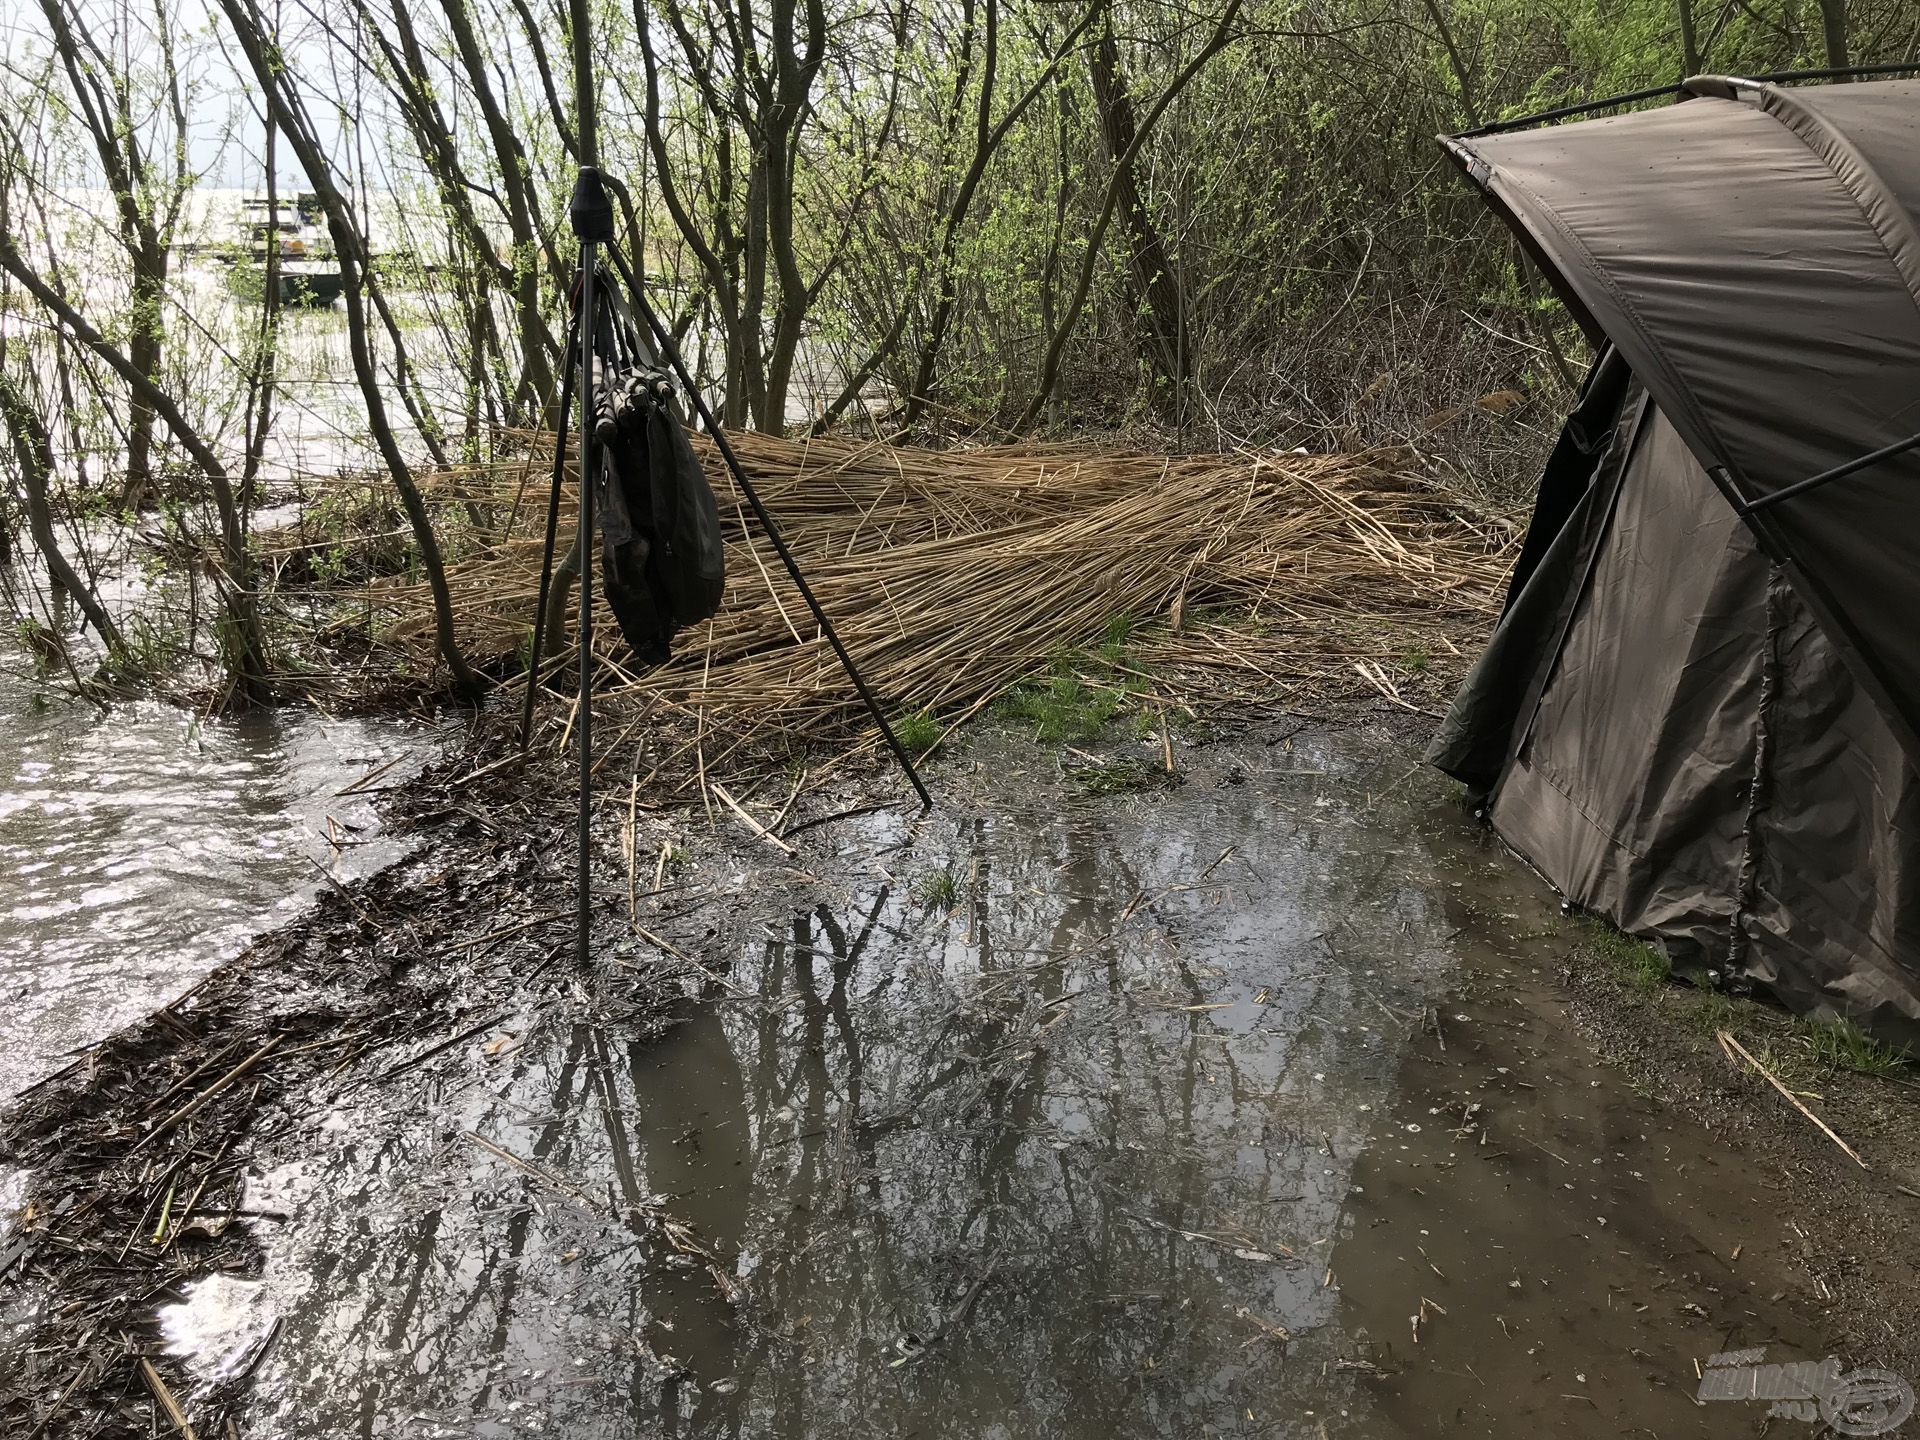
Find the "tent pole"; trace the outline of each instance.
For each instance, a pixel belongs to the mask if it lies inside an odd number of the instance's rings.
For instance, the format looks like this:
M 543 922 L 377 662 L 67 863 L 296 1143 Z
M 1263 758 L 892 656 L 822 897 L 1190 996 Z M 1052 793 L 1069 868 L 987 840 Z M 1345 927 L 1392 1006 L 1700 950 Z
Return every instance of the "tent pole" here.
M 1492 122 L 1450 134 L 1445 138 L 1463 140 L 1483 138 L 1667 96 L 1685 96 L 1688 87 L 1684 82 L 1651 87 L 1543 111 L 1511 119 Z M 1756 84 L 1773 84 L 1905 74 L 1920 71 L 1920 62 L 1889 62 L 1816 69 L 1786 70 L 1733 78 Z
M 1739 513 L 1744 517 L 1824 486 L 1830 482 L 1844 478 L 1883 461 L 1920 448 L 1920 432 L 1911 436 L 1787 486 L 1743 503 L 1737 507 Z

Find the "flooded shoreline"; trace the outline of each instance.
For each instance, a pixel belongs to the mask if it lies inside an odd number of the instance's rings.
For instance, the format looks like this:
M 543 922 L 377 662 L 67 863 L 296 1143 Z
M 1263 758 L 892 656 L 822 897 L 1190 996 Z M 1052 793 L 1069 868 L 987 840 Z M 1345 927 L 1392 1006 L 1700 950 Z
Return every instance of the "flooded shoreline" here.
M 662 1040 L 633 1042 L 592 1007 L 475 1041 L 471 1060 L 330 1113 L 289 1183 L 306 1198 L 265 1263 L 264 1297 L 287 1323 L 257 1378 L 257 1419 L 276 1434 L 402 1433 L 397 1416 L 458 1434 L 480 1414 L 502 1434 L 657 1427 L 672 1433 L 1105 1434 L 1147 1405 L 1176 1433 L 1313 1406 L 1294 1366 L 1249 1365 L 1282 1328 L 1329 1364 L 1338 1297 L 1320 1283 L 1352 1160 L 1394 1073 L 1393 1012 L 1421 1005 L 1445 964 L 1398 836 L 1366 816 L 1357 762 L 1333 746 L 1292 757 L 1292 807 L 1240 769 L 1130 804 L 1089 803 L 995 759 L 977 773 L 1000 777 L 923 822 L 891 816 L 830 827 L 807 909 L 790 894 L 739 910 L 705 907 L 712 934 L 695 954 L 723 975 Z M 687 1227 L 696 1251 L 661 1243 L 656 1211 Z
M 1752 1434 L 1759 1411 L 1695 1403 L 1695 1362 L 1741 1343 L 1817 1359 L 1839 1324 L 1724 1138 L 1667 1109 L 1570 1032 L 1551 981 L 1577 939 L 1537 880 L 1500 850 L 1390 732 L 1280 730 L 1182 749 L 1166 786 L 1092 796 L 1061 757 L 1018 737 L 982 733 L 939 768 L 940 808 L 925 818 L 895 809 L 813 826 L 788 859 L 739 828 L 641 819 L 685 847 L 630 899 L 608 866 L 595 969 L 575 975 L 565 957 L 565 817 L 520 821 L 472 796 L 465 840 L 440 839 L 276 942 L 282 994 L 216 998 L 231 1055 L 277 1034 L 304 1066 L 207 1131 L 246 1156 L 200 1181 L 207 1233 L 170 1236 L 161 1288 L 140 1315 L 179 1395 L 259 1436 L 936 1435 L 1415 1435 L 1452 1413 L 1486 1434 Z

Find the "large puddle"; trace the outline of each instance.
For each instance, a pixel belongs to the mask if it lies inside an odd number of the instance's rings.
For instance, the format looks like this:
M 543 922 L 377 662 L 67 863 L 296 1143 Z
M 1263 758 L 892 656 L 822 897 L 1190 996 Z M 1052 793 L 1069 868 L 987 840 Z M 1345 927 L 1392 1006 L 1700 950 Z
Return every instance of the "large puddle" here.
M 411 1105 L 334 1116 L 323 1153 L 269 1187 L 299 1217 L 267 1280 L 287 1325 L 263 1373 L 276 1433 L 634 1433 L 1106 1436 L 1126 1417 L 1152 1414 L 1167 1434 L 1313 1407 L 1302 1366 L 1273 1364 L 1280 1326 L 1331 1367 L 1336 1296 L 1323 1282 L 1353 1159 L 1395 1068 L 1394 1030 L 1444 971 L 1444 927 L 1414 884 L 1418 845 L 1342 778 L 1283 814 L 1262 784 L 1058 813 L 1011 808 L 923 825 L 911 846 L 898 820 L 848 832 L 810 909 L 767 907 L 726 922 L 708 955 L 731 961 L 731 984 L 663 1042 L 632 1041 L 588 1017 L 535 1034 L 427 1113 Z M 720 1275 L 632 1215 L 658 1209 L 689 1224 Z M 1299 756 L 1294 771 L 1341 763 Z
M 1723 1347 L 1728 1283 L 1696 1258 L 1765 1219 L 1760 1202 L 1724 1196 L 1708 1139 L 1662 1118 L 1543 1019 L 1531 1039 L 1506 1001 L 1443 1000 L 1472 975 L 1520 985 L 1554 953 L 1557 923 L 1539 886 L 1491 849 L 1398 748 L 1348 739 L 1224 751 L 1173 792 L 1094 800 L 1068 794 L 1045 756 L 990 754 L 929 821 L 871 818 L 816 832 L 798 874 L 733 875 L 681 938 L 727 974 L 663 1041 L 620 1021 L 617 977 L 578 988 L 572 1014 L 504 1024 L 423 1070 L 330 1112 L 248 1195 L 269 1255 L 261 1281 L 211 1280 L 162 1320 L 205 1378 L 253 1369 L 252 1433 L 291 1436 L 649 1435 L 1055 1437 L 1427 1434 L 1435 1413 L 1475 1419 L 1476 1433 L 1752 1433 L 1755 1412 L 1694 1403 L 1692 1361 Z M 1742 1283 L 1747 1315 L 1766 1311 L 1764 1264 Z M 1768 1333 L 1814 1343 L 1784 1310 Z

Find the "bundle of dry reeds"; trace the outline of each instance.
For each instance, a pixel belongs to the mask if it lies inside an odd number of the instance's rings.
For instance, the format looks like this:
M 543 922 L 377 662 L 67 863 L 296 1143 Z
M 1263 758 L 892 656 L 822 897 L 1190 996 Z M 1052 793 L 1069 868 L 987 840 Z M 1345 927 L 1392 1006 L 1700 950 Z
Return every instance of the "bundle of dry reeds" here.
M 838 440 L 795 441 L 741 433 L 734 445 L 850 650 L 887 704 L 952 720 L 1111 631 L 1117 616 L 1131 623 L 1126 668 L 1139 687 L 1190 704 L 1195 692 L 1287 696 L 1298 685 L 1369 690 L 1405 704 L 1400 686 L 1484 631 L 1508 564 L 1505 527 L 1475 522 L 1421 478 L 1410 453 L 1154 456 L 1036 445 L 934 452 Z M 654 673 L 635 673 L 614 626 L 596 627 L 606 646 L 603 702 L 614 719 L 643 705 L 693 713 L 728 729 L 812 740 L 847 732 L 859 702 L 711 448 L 701 449 L 729 527 L 729 597 L 717 618 L 680 637 L 675 661 Z M 524 648 L 536 595 L 548 451 L 534 443 L 521 463 L 435 476 L 428 486 L 442 502 L 501 517 L 496 537 L 449 567 L 461 638 L 472 660 L 507 667 Z M 383 639 L 431 666 L 431 605 L 425 585 L 382 580 L 365 597 L 388 622 Z M 1230 624 L 1211 612 L 1232 606 Z

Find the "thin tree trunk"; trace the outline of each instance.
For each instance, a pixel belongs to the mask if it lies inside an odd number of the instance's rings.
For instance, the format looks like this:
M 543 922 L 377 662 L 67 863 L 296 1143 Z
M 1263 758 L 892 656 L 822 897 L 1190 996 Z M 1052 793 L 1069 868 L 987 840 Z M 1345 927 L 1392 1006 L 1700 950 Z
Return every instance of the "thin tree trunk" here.
M 344 284 L 350 352 L 374 439 L 406 512 L 433 598 L 437 649 L 459 694 L 474 697 L 486 687 L 481 677 L 469 667 L 458 644 L 451 597 L 432 521 L 388 419 L 370 343 L 366 309 L 364 251 L 349 212 L 333 180 L 333 172 L 302 109 L 287 87 L 287 71 L 276 42 L 261 31 L 257 12 L 249 16 L 242 8 L 243 0 L 219 0 L 268 106 L 273 121 L 291 144 L 326 213 Z M 376 290 L 373 303 L 385 313 Z M 396 327 L 386 314 L 389 332 Z
M 163 344 L 162 308 L 167 265 L 165 248 L 156 246 L 157 252 L 143 245 L 137 253 L 130 302 L 129 361 L 148 380 L 158 380 Z M 152 496 L 154 485 L 152 463 L 156 417 L 151 407 L 134 398 L 129 405 L 130 416 L 122 504 L 129 511 L 140 509 Z
M 158 384 L 164 340 L 163 304 L 170 249 L 158 228 L 155 196 L 150 193 L 148 156 L 134 122 L 128 77 L 111 63 L 64 0 L 40 0 L 40 6 L 114 201 L 118 235 L 131 267 L 128 360 L 146 382 Z M 146 502 L 152 487 L 152 458 L 156 416 L 136 394 L 130 398 L 122 503 L 131 510 Z
M 1851 64 L 1845 0 L 1819 0 L 1827 68 L 1844 68 Z
M 1138 129 L 1132 99 L 1119 68 L 1119 52 L 1109 19 L 1094 49 L 1089 68 L 1105 148 L 1113 165 L 1120 216 L 1128 237 L 1128 274 L 1138 296 L 1146 302 L 1146 314 L 1138 317 L 1147 332 L 1149 359 L 1161 377 L 1171 385 L 1175 401 L 1183 393 L 1191 348 L 1186 335 L 1184 308 L 1167 250 L 1139 188 L 1135 165 Z
M 56 464 L 46 427 L 11 377 L 0 371 L 0 420 L 4 420 L 23 485 L 23 497 L 30 537 L 46 565 L 50 579 L 77 604 L 113 658 L 123 647 L 118 629 L 90 587 L 68 561 L 58 543 L 48 499 L 48 486 Z
M 522 337 L 521 375 L 514 408 L 526 412 L 555 391 L 553 362 L 560 348 L 542 313 L 537 258 L 540 252 L 537 205 L 533 191 L 531 170 L 525 150 L 492 90 L 485 54 L 477 38 L 464 0 L 442 0 L 442 7 L 454 37 L 462 65 L 480 107 L 505 192 L 506 212 L 513 245 L 512 286 Z
M 1034 423 L 1058 382 L 1061 363 L 1072 333 L 1077 327 L 1097 269 L 1104 239 L 1118 202 L 1118 189 L 1110 180 L 1101 211 L 1089 235 L 1076 285 L 1059 323 L 1052 334 L 1033 396 L 1014 428 L 1022 431 Z M 1245 0 L 1231 0 L 1203 47 L 1174 75 L 1155 104 L 1140 121 L 1136 135 L 1119 161 L 1129 164 L 1151 134 L 1160 117 L 1205 65 L 1234 39 L 1233 27 Z
M 264 151 L 264 172 L 269 214 L 275 225 L 266 260 L 261 318 L 247 410 L 246 445 L 240 489 L 243 504 L 253 504 L 272 420 L 278 370 L 277 353 L 279 332 L 281 255 L 277 227 L 279 200 L 277 177 L 277 129 L 269 115 L 263 117 L 265 128 Z
M 1460 94 L 1461 108 L 1469 126 L 1477 126 L 1480 122 L 1478 105 L 1472 75 L 1444 12 L 1437 0 L 1423 0 L 1423 4 L 1442 42 Z
M 1703 64 L 1700 52 L 1695 17 L 1692 0 L 1676 0 L 1682 52 L 1682 78 L 1700 74 Z

